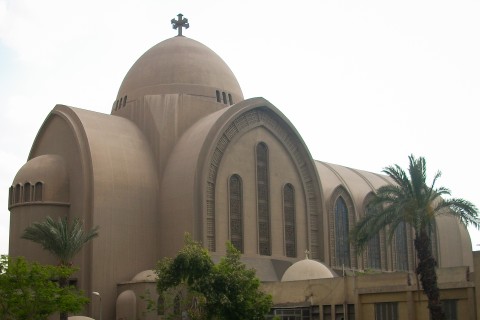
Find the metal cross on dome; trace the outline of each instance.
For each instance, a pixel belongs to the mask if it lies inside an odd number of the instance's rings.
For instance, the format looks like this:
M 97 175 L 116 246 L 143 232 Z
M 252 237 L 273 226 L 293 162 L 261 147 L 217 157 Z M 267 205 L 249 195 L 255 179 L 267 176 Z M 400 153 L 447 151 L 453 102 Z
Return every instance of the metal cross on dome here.
M 188 29 L 189 27 L 188 19 L 187 18 L 183 18 L 183 14 L 177 14 L 178 20 L 174 19 L 171 20 L 171 22 L 173 29 L 178 29 L 178 36 L 182 36 L 182 28 Z

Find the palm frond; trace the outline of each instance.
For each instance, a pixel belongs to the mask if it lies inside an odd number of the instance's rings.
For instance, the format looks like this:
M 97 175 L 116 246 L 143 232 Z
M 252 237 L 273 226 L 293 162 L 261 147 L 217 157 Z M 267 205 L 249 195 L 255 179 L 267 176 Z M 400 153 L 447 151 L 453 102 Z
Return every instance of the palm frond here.
M 455 216 L 465 225 L 472 225 L 480 229 L 480 221 L 478 215 L 478 209 L 471 203 L 462 199 L 452 199 L 444 200 L 443 197 L 451 195 L 450 190 L 444 187 L 434 187 L 441 176 L 441 171 L 436 172 L 431 184 L 427 186 L 426 162 L 423 157 L 416 158 L 410 154 L 409 161 L 408 175 L 398 164 L 384 168 L 383 172 L 393 180 L 394 184 L 383 186 L 377 189 L 368 205 L 375 208 L 374 213 L 364 217 L 360 220 L 351 232 L 351 241 L 359 250 L 363 249 L 369 241 L 383 228 L 387 231 L 389 242 L 393 237 L 396 229 L 403 221 L 414 228 L 416 234 L 423 232 L 431 233 L 435 225 L 435 216 L 442 214 L 447 214 Z
M 58 258 L 61 264 L 69 264 L 75 255 L 81 250 L 84 245 L 92 239 L 98 236 L 98 226 L 86 232 L 83 227 L 83 223 L 76 217 L 69 225 L 67 217 L 59 218 L 57 222 L 50 217 L 48 217 L 42 222 L 36 222 L 25 229 L 22 238 L 38 243 L 46 250 L 50 252 Z

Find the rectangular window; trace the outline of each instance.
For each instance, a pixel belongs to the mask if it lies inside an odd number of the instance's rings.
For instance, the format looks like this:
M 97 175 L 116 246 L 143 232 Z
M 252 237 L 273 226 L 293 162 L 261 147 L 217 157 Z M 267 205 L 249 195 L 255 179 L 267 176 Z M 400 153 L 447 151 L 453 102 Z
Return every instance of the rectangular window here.
M 335 305 L 335 319 L 344 319 L 344 305 Z
M 398 303 L 396 302 L 388 302 L 386 303 L 376 303 L 375 306 L 375 320 L 398 320 Z
M 323 319 L 326 320 L 332 320 L 331 315 L 331 306 L 329 305 L 324 305 L 323 308 Z
M 347 306 L 348 320 L 355 320 L 355 305 L 353 304 L 348 304 Z
M 311 313 L 310 308 L 300 307 L 298 308 L 283 308 L 275 309 L 273 310 L 273 314 L 277 319 L 286 320 L 310 320 L 311 318 Z M 272 319 L 269 317 L 267 317 L 267 319 Z

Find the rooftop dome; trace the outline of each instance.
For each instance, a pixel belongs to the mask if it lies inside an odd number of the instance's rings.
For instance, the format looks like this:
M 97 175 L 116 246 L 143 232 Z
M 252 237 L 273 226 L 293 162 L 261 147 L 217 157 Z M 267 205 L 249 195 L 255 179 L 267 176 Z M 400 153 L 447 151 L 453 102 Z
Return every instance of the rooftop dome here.
M 213 51 L 199 42 L 182 36 L 176 36 L 159 43 L 143 54 L 131 68 L 125 77 L 119 89 L 117 101 L 125 97 L 127 101 L 138 99 L 145 95 L 151 95 L 169 93 L 182 93 L 204 95 L 211 97 L 218 95 L 217 90 L 231 95 L 235 102 L 243 100 L 243 94 L 236 78 L 225 62 Z
M 150 282 L 155 281 L 159 278 L 158 277 L 155 272 L 156 271 L 150 270 L 145 270 L 141 272 L 140 272 L 133 277 L 131 281 L 134 282 Z
M 308 280 L 316 279 L 333 278 L 334 274 L 323 264 L 317 261 L 306 258 L 306 259 L 299 261 L 295 263 L 286 270 L 281 280 L 281 282 L 293 281 Z

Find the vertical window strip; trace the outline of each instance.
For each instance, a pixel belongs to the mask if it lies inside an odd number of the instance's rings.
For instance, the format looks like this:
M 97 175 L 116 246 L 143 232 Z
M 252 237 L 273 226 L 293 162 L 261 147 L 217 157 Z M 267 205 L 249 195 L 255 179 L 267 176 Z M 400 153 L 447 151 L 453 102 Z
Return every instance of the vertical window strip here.
M 297 257 L 296 242 L 296 232 L 295 201 L 295 197 L 293 185 L 287 183 L 284 188 L 284 197 L 283 195 L 284 202 L 283 209 L 284 209 L 285 249 L 287 257 Z
M 230 240 L 234 247 L 243 253 L 244 252 L 243 245 L 243 202 L 242 187 L 242 183 L 241 179 L 239 175 L 234 175 L 230 177 L 229 186 L 229 193 L 230 221 Z
M 262 143 L 258 143 L 256 153 L 257 161 L 256 165 L 257 169 L 257 199 L 258 221 L 259 247 L 259 253 L 262 255 L 271 255 L 270 222 L 269 194 L 268 171 L 268 151 L 266 145 Z
M 407 240 L 406 227 L 407 227 L 406 223 L 402 221 L 397 227 L 395 231 L 395 245 L 396 249 L 395 252 L 396 270 L 404 271 L 408 271 L 408 255 Z
M 336 263 L 338 267 L 350 267 L 350 256 L 349 235 L 349 231 L 348 210 L 345 202 L 343 198 L 339 197 L 336 201 L 334 210 L 335 216 L 335 245 Z
M 379 234 L 377 234 L 368 242 L 367 251 L 367 267 L 374 269 L 381 269 L 381 257 L 380 238 Z M 368 215 L 372 213 L 372 212 L 371 208 L 367 206 L 365 210 L 365 214 Z

